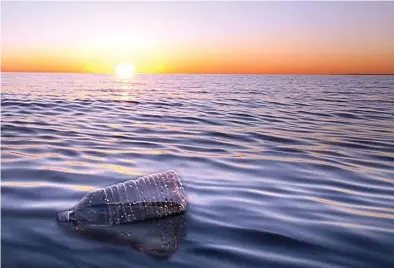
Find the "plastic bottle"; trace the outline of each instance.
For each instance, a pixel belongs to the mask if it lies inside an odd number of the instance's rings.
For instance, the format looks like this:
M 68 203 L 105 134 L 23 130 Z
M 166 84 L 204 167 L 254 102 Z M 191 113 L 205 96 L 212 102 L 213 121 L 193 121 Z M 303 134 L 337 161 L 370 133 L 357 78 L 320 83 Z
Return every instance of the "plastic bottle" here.
M 141 177 L 135 180 L 132 180 L 98 189 L 89 193 L 82 198 L 75 206 L 68 210 L 59 212 L 56 219 L 60 222 L 72 222 L 76 225 L 83 224 L 108 225 L 119 224 L 157 218 L 173 215 L 183 212 L 186 208 L 187 204 L 187 199 L 178 174 L 172 170 L 153 174 Z

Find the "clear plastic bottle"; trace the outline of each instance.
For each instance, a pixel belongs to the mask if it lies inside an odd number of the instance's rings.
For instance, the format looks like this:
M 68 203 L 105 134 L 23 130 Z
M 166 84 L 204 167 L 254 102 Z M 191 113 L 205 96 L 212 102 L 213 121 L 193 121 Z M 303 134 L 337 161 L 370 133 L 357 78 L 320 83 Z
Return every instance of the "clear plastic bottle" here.
M 187 201 L 183 186 L 177 173 L 171 169 L 167 171 L 153 174 L 141 177 L 135 180 L 132 180 L 98 189 L 89 193 L 82 198 L 75 206 L 68 210 L 59 212 L 56 219 L 60 222 L 72 222 L 77 225 L 82 224 L 109 225 L 126 223 L 174 215 L 182 212 L 186 209 Z

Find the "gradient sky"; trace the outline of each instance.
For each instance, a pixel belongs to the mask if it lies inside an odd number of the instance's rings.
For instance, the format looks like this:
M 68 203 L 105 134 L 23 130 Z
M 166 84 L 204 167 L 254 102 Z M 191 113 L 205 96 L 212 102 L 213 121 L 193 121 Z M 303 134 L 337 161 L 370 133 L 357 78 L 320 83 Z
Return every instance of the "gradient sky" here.
M 318 74 L 333 73 L 394 73 L 394 2 L 170 2 L 11 2 L 1 1 L 2 24 L 2 71 L 43 72 L 100 72 L 111 73 L 116 65 L 125 62 L 133 63 L 138 72 L 193 73 L 310 73 Z

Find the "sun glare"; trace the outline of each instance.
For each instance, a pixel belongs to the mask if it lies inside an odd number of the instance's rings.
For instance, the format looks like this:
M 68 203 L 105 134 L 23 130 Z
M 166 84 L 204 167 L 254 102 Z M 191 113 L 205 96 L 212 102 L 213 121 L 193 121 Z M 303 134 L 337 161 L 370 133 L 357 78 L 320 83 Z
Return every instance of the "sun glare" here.
M 116 76 L 120 79 L 129 79 L 133 77 L 135 73 L 135 69 L 133 65 L 134 64 L 128 63 L 122 63 L 124 64 L 119 64 L 115 69 Z

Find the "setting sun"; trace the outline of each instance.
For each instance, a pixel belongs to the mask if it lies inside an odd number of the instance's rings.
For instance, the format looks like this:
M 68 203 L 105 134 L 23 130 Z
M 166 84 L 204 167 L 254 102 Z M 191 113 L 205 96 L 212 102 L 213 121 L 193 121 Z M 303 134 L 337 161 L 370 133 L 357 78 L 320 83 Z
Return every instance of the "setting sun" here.
M 125 63 L 123 64 L 119 64 L 115 69 L 116 76 L 120 79 L 128 79 L 133 77 L 135 73 L 135 69 L 133 64 L 129 63 Z

